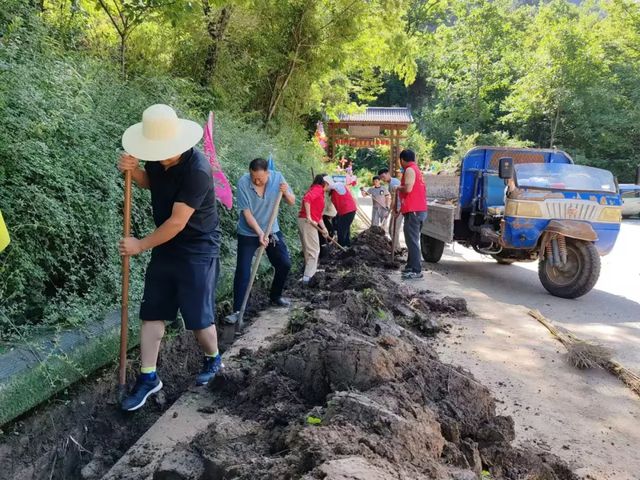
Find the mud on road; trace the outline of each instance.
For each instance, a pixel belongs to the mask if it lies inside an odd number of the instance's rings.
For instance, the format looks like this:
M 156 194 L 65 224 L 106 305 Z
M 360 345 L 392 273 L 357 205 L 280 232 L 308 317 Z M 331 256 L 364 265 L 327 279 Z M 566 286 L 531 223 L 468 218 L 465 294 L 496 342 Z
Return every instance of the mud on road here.
M 290 312 L 287 330 L 273 339 L 271 346 L 256 353 L 241 352 L 234 368 L 230 368 L 210 387 L 210 405 L 205 412 L 221 420 L 188 444 L 178 445 L 162 459 L 153 479 L 408 479 L 577 479 L 559 459 L 547 453 L 511 447 L 515 429 L 511 418 L 496 415 L 496 405 L 488 389 L 463 370 L 440 362 L 430 340 L 437 334 L 446 335 L 450 317 L 468 315 L 464 298 L 439 297 L 428 291 L 415 291 L 388 278 L 388 269 L 400 267 L 385 262 L 388 243 L 379 229 L 371 229 L 359 235 L 349 253 L 333 252 L 308 288 L 295 294 L 297 307 Z M 164 396 L 133 415 L 122 414 L 113 402 L 113 372 L 103 372 L 104 377 L 76 388 L 62 404 L 54 403 L 19 421 L 0 441 L 0 478 L 99 478 L 189 385 L 199 362 L 198 350 L 190 335 L 183 335 L 164 347 L 160 368 L 165 385 Z M 144 449 L 132 461 L 143 465 L 155 454 Z
M 554 455 L 511 447 L 514 431 L 512 418 L 496 415 L 496 405 L 487 388 L 477 382 L 468 372 L 440 362 L 428 338 L 446 326 L 448 316 L 467 314 L 464 298 L 437 298 L 427 291 L 413 292 L 407 286 L 394 283 L 379 266 L 384 258 L 371 244 L 385 240 L 376 230 L 367 232 L 354 243 L 354 252 L 332 256 L 311 287 L 298 295 L 303 306 L 292 311 L 287 332 L 279 335 L 268 349 L 240 356 L 240 366 L 230 370 L 211 387 L 211 413 L 223 419 L 187 445 L 179 445 L 164 459 L 153 479 L 193 478 L 204 479 L 460 479 L 575 479 L 575 475 Z

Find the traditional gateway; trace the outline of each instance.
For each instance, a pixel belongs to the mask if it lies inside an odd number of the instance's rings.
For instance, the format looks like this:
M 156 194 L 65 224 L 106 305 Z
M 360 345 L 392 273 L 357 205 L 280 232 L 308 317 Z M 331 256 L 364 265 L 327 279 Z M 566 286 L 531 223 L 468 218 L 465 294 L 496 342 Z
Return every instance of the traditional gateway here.
M 539 261 L 539 277 L 542 284 L 552 295 L 565 298 L 577 298 L 589 292 L 598 280 L 600 269 L 600 257 L 609 253 L 613 247 L 620 229 L 621 215 L 621 200 L 615 179 L 609 171 L 575 164 L 564 151 L 499 147 L 476 147 L 466 154 L 461 164 L 460 175 L 425 175 L 429 200 L 429 214 L 422 230 L 422 252 L 425 262 L 438 262 L 442 256 L 444 245 L 455 241 L 480 253 L 490 255 L 503 265 L 519 261 Z

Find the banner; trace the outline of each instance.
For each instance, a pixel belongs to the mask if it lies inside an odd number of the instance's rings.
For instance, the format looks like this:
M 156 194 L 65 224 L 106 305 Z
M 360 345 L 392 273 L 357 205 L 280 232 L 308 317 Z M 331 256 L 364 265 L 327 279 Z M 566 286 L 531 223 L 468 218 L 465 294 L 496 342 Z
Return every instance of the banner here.
M 216 197 L 227 209 L 231 209 L 233 205 L 233 201 L 232 190 L 229 182 L 222 169 L 217 157 L 216 150 L 213 138 L 213 129 L 214 113 L 210 112 L 208 120 L 204 128 L 204 137 L 203 141 L 204 147 L 204 152 L 208 159 L 212 169 Z

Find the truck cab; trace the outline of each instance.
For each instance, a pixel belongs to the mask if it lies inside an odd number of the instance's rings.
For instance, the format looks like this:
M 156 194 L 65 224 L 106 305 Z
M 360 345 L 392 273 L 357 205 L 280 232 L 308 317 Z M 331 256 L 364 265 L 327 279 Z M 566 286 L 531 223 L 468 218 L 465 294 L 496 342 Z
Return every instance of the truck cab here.
M 567 153 L 557 150 L 493 147 L 476 147 L 467 153 L 462 162 L 459 175 L 425 175 L 429 200 L 429 212 L 422 230 L 422 254 L 426 262 L 440 261 L 445 244 L 455 241 L 480 253 L 492 256 L 500 265 L 521 261 L 539 261 L 539 280 L 551 294 L 566 298 L 577 298 L 591 290 L 599 277 L 600 257 L 610 252 L 614 245 L 620 228 L 621 216 L 621 200 L 613 174 L 605 170 L 575 164 Z

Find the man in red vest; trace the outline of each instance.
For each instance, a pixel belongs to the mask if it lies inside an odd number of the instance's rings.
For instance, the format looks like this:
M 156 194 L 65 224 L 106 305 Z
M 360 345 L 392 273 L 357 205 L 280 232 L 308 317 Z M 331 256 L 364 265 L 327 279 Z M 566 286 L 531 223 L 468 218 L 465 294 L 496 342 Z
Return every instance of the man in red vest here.
M 427 212 L 427 204 L 426 187 L 419 167 L 415 162 L 415 153 L 411 150 L 405 149 L 399 155 L 404 172 L 398 191 L 401 199 L 401 210 L 404 220 L 404 226 L 403 230 L 408 251 L 408 257 L 407 264 L 402 275 L 404 279 L 417 279 L 422 278 L 421 251 L 420 242 L 422 225 L 426 218 Z

